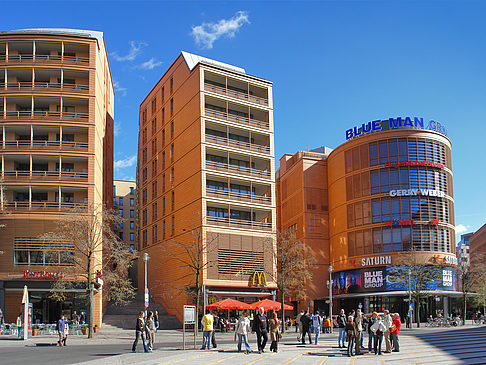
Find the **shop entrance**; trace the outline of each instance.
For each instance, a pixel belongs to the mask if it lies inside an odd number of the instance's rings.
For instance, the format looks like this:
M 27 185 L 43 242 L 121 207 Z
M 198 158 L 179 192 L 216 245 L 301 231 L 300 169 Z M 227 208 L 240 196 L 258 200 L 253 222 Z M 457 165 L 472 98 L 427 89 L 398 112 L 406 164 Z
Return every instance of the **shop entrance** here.
M 53 299 L 49 292 L 32 292 L 29 299 L 33 305 L 33 323 L 56 323 L 62 313 L 67 318 L 71 318 L 73 311 L 77 311 L 79 313 L 87 308 L 86 296 L 78 293 L 68 293 L 64 301 L 60 301 Z

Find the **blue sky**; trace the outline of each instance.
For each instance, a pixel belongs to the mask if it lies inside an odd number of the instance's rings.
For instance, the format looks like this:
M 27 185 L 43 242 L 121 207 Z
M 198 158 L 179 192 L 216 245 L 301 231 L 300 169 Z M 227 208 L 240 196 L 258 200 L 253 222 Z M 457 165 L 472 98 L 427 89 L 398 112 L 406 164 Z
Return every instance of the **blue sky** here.
M 243 67 L 250 73 L 273 81 L 276 155 L 277 160 L 285 153 L 325 145 L 333 148 L 344 142 L 347 128 L 375 119 L 402 116 L 417 116 L 436 120 L 446 125 L 453 147 L 454 193 L 457 232 L 474 231 L 486 222 L 486 194 L 482 187 L 486 174 L 480 148 L 486 134 L 486 24 L 484 20 L 486 3 L 478 1 L 323 1 L 276 2 L 238 1 L 219 2 L 111 1 L 15 2 L 3 1 L 2 9 L 3 14 L 17 14 L 2 18 L 1 30 L 35 27 L 55 27 L 103 30 L 116 90 L 115 110 L 116 130 L 115 159 L 117 178 L 127 179 L 135 176 L 139 103 L 176 57 L 183 50 Z

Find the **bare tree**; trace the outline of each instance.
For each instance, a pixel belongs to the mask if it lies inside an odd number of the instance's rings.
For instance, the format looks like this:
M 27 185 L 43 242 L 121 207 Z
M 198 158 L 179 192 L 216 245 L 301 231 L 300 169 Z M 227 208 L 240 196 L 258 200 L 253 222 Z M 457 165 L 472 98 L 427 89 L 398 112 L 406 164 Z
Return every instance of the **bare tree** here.
M 399 258 L 399 264 L 404 266 L 396 266 L 391 268 L 390 274 L 395 276 L 399 282 L 405 283 L 408 292 L 414 303 L 414 310 L 417 327 L 420 327 L 420 309 L 422 304 L 426 303 L 428 298 L 435 294 L 432 287 L 433 283 L 441 282 L 442 276 L 442 265 L 438 264 L 426 264 L 419 254 L 419 251 L 412 249 L 412 250 L 402 253 Z
M 294 232 L 287 230 L 285 231 L 277 231 L 276 246 L 272 244 L 274 252 L 274 256 L 277 265 L 276 276 L 275 278 L 272 272 L 271 276 L 277 284 L 277 288 L 280 293 L 280 298 L 282 309 L 282 323 L 285 323 L 285 314 L 284 307 L 286 298 L 290 297 L 298 299 L 305 299 L 306 295 L 306 285 L 312 278 L 312 271 L 316 262 L 315 258 L 310 254 L 308 246 L 304 243 L 296 239 Z M 285 332 L 285 326 L 283 326 L 281 331 Z
M 136 255 L 113 231 L 113 226 L 119 224 L 122 219 L 112 211 L 105 209 L 101 206 L 90 205 L 86 207 L 74 207 L 57 221 L 57 229 L 53 232 L 42 235 L 45 241 L 46 252 L 50 252 L 49 245 L 53 242 L 63 242 L 67 249 L 63 250 L 64 262 L 71 263 L 73 275 L 69 279 L 60 278 L 55 281 L 51 290 L 52 296 L 59 300 L 63 300 L 68 287 L 84 287 L 88 295 L 89 331 L 88 337 L 92 339 L 93 321 L 93 310 L 94 296 L 97 292 L 95 283 L 97 275 L 102 274 L 104 282 L 104 294 L 106 299 L 118 304 L 123 304 L 131 300 L 135 294 L 135 290 L 127 276 L 128 269 Z
M 468 296 L 472 296 L 478 298 L 474 301 L 478 304 L 484 304 L 486 297 L 486 256 L 482 254 L 476 253 L 470 258 L 470 262 L 465 261 L 461 261 L 458 266 L 458 271 L 462 293 L 463 305 L 463 324 L 465 325 L 467 310 L 467 302 Z

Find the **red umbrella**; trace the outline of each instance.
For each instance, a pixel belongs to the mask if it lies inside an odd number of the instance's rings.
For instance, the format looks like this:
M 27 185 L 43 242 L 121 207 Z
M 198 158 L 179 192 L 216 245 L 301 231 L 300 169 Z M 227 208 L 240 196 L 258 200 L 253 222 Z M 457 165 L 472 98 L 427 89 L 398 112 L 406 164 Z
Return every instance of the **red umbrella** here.
M 263 307 L 265 311 L 270 310 L 281 310 L 281 303 L 279 302 L 268 299 L 265 299 L 251 304 L 251 309 L 257 310 L 258 308 Z M 293 306 L 288 305 L 284 303 L 284 309 L 287 310 L 293 310 Z
M 236 309 L 247 310 L 251 309 L 250 305 L 246 303 L 236 300 L 228 298 L 223 300 L 210 304 L 206 306 L 206 309 L 222 309 L 220 310 L 227 309 Z

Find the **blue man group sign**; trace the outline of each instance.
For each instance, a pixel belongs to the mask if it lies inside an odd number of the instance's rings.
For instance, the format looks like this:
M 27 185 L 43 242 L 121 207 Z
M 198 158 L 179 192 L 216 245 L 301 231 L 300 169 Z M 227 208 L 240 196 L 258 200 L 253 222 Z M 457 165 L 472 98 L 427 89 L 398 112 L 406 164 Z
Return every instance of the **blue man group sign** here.
M 386 120 L 376 120 L 361 124 L 361 126 L 356 126 L 350 129 L 346 130 L 346 141 L 366 134 L 382 131 L 396 129 L 423 129 L 437 132 L 447 136 L 447 129 L 437 121 L 431 120 L 425 123 L 424 118 L 413 117 L 398 117 L 396 118 L 390 118 Z

